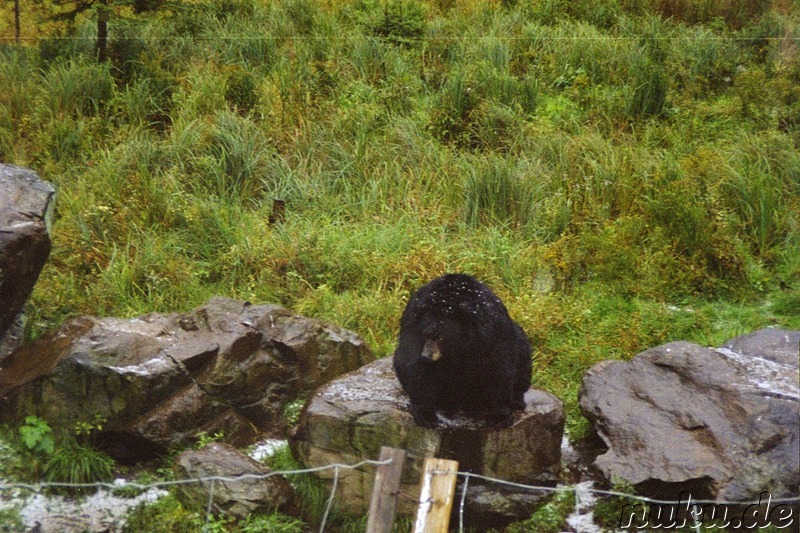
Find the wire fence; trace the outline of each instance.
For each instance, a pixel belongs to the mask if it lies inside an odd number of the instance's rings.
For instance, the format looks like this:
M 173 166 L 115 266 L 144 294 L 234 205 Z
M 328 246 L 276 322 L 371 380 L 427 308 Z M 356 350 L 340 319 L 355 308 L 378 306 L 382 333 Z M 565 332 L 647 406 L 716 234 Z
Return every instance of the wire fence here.
M 592 42 L 617 41 L 637 43 L 641 41 L 642 37 L 637 35 L 579 36 L 518 36 L 508 35 L 504 36 L 489 35 L 480 37 L 486 41 L 503 41 L 507 42 L 522 41 L 553 41 Z M 709 35 L 707 36 L 660 36 L 646 37 L 650 41 L 675 42 L 681 41 L 700 42 L 800 42 L 800 37 L 788 36 L 777 36 L 755 37 L 739 36 Z M 295 41 L 310 41 L 320 37 L 304 35 L 256 36 L 192 35 L 192 39 L 199 42 L 206 41 L 247 42 L 272 41 L 276 42 Z M 90 36 L 60 36 L 56 37 L 40 36 L 22 36 L 17 40 L 15 36 L 0 36 L 0 43 L 27 42 L 36 42 L 44 40 L 69 42 L 74 41 L 82 41 L 94 43 L 98 39 Z M 403 38 L 409 41 L 418 42 L 463 41 L 463 36 L 434 35 L 436 36 L 412 37 Z M 346 38 L 351 40 L 366 39 L 381 39 L 378 37 L 366 35 L 344 36 L 337 34 L 336 39 Z M 168 41 L 180 41 L 186 38 L 181 36 L 169 36 L 159 38 L 159 42 Z M 132 40 L 132 38 L 117 38 L 111 40 Z
M 52 488 L 93 489 L 104 489 L 115 491 L 126 489 L 133 489 L 145 491 L 153 489 L 168 489 L 175 486 L 200 483 L 209 485 L 209 493 L 206 508 L 206 522 L 202 531 L 207 532 L 211 524 L 215 483 L 233 483 L 248 480 L 261 480 L 276 476 L 286 476 L 317 473 L 333 469 L 333 476 L 330 494 L 320 521 L 319 533 L 325 531 L 338 489 L 340 470 L 356 470 L 369 466 L 391 465 L 392 459 L 382 461 L 376 460 L 365 460 L 352 464 L 334 463 L 322 466 L 300 469 L 273 471 L 261 474 L 244 474 L 233 476 L 208 476 L 142 483 L 132 481 L 83 483 L 48 482 L 32 483 L 0 483 L 0 496 L 3 492 L 15 490 L 25 490 L 38 493 Z M 612 490 L 581 487 L 574 485 L 542 486 L 520 483 L 468 472 L 459 471 L 457 475 L 463 478 L 458 510 L 458 532 L 465 532 L 465 518 L 470 480 L 478 480 L 514 489 L 555 493 L 564 492 L 571 492 L 575 494 L 575 507 L 577 512 L 580 505 L 579 493 L 608 497 L 619 497 L 637 501 L 649 505 L 672 506 L 688 505 L 686 501 L 663 500 Z M 764 504 L 762 500 L 755 501 L 751 500 L 740 501 L 734 500 L 699 500 L 691 499 L 691 505 L 743 507 Z M 770 498 L 771 504 L 800 504 L 800 495 L 790 497 Z M 448 472 L 433 471 L 433 474 L 450 474 Z

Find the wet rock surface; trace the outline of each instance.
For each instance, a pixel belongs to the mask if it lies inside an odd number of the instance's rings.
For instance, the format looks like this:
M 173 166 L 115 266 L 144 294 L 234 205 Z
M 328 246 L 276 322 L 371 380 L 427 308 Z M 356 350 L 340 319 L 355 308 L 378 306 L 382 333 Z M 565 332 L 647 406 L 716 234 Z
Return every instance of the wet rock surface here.
M 693 497 L 733 501 L 756 501 L 761 491 L 767 491 L 775 498 L 796 496 L 800 485 L 800 387 L 798 383 L 798 361 L 800 346 L 800 332 L 767 329 L 734 339 L 715 349 L 684 342 L 673 342 L 642 352 L 629 362 L 603 360 L 586 373 L 580 395 L 581 408 L 608 449 L 593 463 L 607 480 L 617 476 L 632 483 L 640 494 L 676 500 L 682 491 L 689 491 Z
M 439 427 L 430 429 L 417 426 L 408 410 L 408 399 L 394 373 L 390 357 L 369 364 L 320 388 L 308 401 L 295 434 L 290 442 L 295 457 L 308 467 L 339 463 L 352 464 L 365 459 L 378 459 L 382 445 L 406 450 L 408 454 L 404 468 L 401 491 L 407 496 L 399 499 L 399 513 L 412 514 L 416 511 L 421 469 L 425 458 L 436 457 L 459 461 L 459 470 L 515 482 L 543 486 L 555 486 L 560 469 L 560 449 L 564 420 L 563 406 L 558 398 L 542 390 L 530 389 L 525 395 L 526 410 L 516 413 L 514 423 L 504 429 L 486 428 L 470 420 L 456 416 L 443 420 Z M 471 478 L 467 493 L 465 525 L 471 527 L 486 527 L 528 517 L 538 504 L 549 495 L 543 492 L 504 488 L 500 485 Z M 349 512 L 363 514 L 368 510 L 375 468 L 365 468 L 359 471 L 350 470 L 339 472 L 337 495 L 338 506 Z M 330 481 L 334 472 L 326 471 L 319 474 Z
M 212 443 L 198 450 L 189 450 L 180 454 L 174 464 L 176 479 L 209 479 L 209 481 L 177 485 L 179 498 L 187 507 L 205 512 L 211 499 L 211 512 L 242 519 L 255 512 L 278 510 L 286 514 L 296 515 L 298 511 L 298 501 L 293 489 L 287 480 L 279 475 L 273 474 L 268 467 L 229 445 L 218 443 Z
M 32 291 L 51 250 L 50 225 L 56 190 L 30 170 L 16 166 L 0 164 L 0 303 L 0 367 L 4 366 L 4 359 L 19 343 L 20 338 L 19 327 L 14 330 L 13 325 L 20 320 L 19 315 Z
M 106 450 L 121 462 L 149 458 L 173 446 L 190 444 L 199 432 L 224 433 L 226 441 L 239 446 L 251 444 L 260 435 L 271 431 L 281 424 L 281 414 L 287 403 L 312 391 L 316 387 L 373 359 L 370 350 L 356 334 L 320 321 L 297 316 L 276 305 L 256 305 L 224 298 L 217 298 L 187 314 L 154 314 L 132 319 L 86 317 L 74 320 L 15 352 L 0 373 L 0 394 L 6 394 L 0 405 L 0 416 L 7 419 L 35 414 L 58 426 L 72 429 L 77 421 L 93 421 L 97 415 L 106 420 L 98 439 Z

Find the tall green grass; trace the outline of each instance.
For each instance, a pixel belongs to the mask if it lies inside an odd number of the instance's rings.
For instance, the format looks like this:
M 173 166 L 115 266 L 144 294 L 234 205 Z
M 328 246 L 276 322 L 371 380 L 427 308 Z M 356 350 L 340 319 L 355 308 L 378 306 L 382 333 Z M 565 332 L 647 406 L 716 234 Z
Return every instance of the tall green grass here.
M 682 338 L 708 343 L 763 325 L 799 327 L 797 314 L 789 312 L 800 283 L 800 188 L 798 174 L 800 55 L 792 42 L 799 32 L 797 8 L 784 2 L 723 2 L 725 9 L 701 1 L 479 2 L 473 0 L 316 2 L 296 0 L 234 2 L 209 0 L 149 17 L 113 21 L 108 65 L 93 62 L 92 20 L 80 22 L 66 40 L 53 35 L 32 46 L 3 45 L 0 58 L 0 158 L 32 167 L 60 188 L 53 251 L 32 297 L 32 337 L 78 314 L 127 315 L 190 309 L 215 294 L 280 303 L 300 312 L 335 322 L 362 333 L 379 356 L 392 353 L 404 302 L 417 286 L 447 271 L 467 271 L 485 280 L 499 293 L 534 342 L 535 381 L 565 398 L 573 430 L 581 430 L 576 397 L 583 371 L 602 358 L 628 358 L 652 344 Z M 273 198 L 286 200 L 286 219 L 269 224 Z
M 76 60 L 59 60 L 50 65 L 48 69 L 44 72 L 42 93 L 46 98 L 46 105 L 54 115 L 84 116 L 100 114 L 104 106 L 111 97 L 114 85 L 108 65 L 99 65 L 87 59 L 80 58 Z

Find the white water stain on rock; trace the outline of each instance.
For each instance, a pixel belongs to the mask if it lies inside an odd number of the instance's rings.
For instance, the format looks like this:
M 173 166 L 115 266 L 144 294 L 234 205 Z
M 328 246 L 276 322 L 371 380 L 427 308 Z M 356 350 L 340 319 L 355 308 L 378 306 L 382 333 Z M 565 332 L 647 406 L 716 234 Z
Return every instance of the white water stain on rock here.
M 62 496 L 33 493 L 26 489 L 10 489 L 0 492 L 0 511 L 9 510 L 17 511 L 27 531 L 34 530 L 41 533 L 116 532 L 122 531 L 128 514 L 140 504 L 151 503 L 168 494 L 167 490 L 157 487 L 153 487 L 135 497 L 122 497 L 114 494 L 112 490 L 101 488 L 94 494 L 79 498 L 70 498 Z M 287 444 L 286 440 L 269 439 L 256 443 L 249 455 L 254 459 L 260 461 L 274 454 L 276 450 Z M 129 482 L 124 479 L 116 479 L 113 484 L 123 489 Z M 136 487 L 137 483 L 131 482 L 132 486 Z M 6 482 L 0 479 L 0 485 Z
M 594 518 L 593 514 L 597 501 L 597 497 L 593 490 L 594 486 L 594 481 L 584 481 L 574 485 L 576 503 L 574 511 L 566 519 L 566 523 L 574 531 L 578 533 L 601 533 L 602 529 L 594 523 Z
M 286 445 L 289 441 L 277 439 L 266 439 L 255 444 L 249 454 L 249 456 L 257 461 L 262 461 L 271 456 L 279 449 Z
M 732 360 L 745 368 L 744 375 L 747 381 L 748 385 L 769 395 L 794 400 L 800 400 L 800 386 L 798 386 L 798 369 L 761 357 L 740 354 L 727 348 L 713 348 L 716 352 Z
M 33 529 L 42 533 L 66 533 L 87 531 L 92 532 L 106 531 L 113 532 L 120 531 L 124 525 L 126 516 L 131 510 L 143 503 L 150 503 L 167 494 L 167 490 L 152 488 L 134 497 L 119 497 L 107 489 L 100 489 L 94 494 L 78 499 L 38 493 L 32 495 L 28 490 L 18 489 L 7 498 L 7 493 L 0 503 L 0 510 L 16 509 L 26 528 Z M 125 480 L 118 479 L 114 482 L 121 487 L 125 485 Z
M 584 480 L 572 486 L 575 493 L 575 507 L 572 513 L 568 515 L 565 521 L 570 530 L 579 533 L 601 533 L 602 529 L 594 523 L 594 509 L 598 499 L 593 491 L 594 485 L 594 481 L 590 480 Z M 576 465 L 580 463 L 580 459 L 578 453 L 565 435 L 562 439 L 561 445 L 562 461 L 569 464 Z M 570 487 L 564 486 L 558 487 L 567 489 Z M 583 473 L 578 476 L 584 478 Z

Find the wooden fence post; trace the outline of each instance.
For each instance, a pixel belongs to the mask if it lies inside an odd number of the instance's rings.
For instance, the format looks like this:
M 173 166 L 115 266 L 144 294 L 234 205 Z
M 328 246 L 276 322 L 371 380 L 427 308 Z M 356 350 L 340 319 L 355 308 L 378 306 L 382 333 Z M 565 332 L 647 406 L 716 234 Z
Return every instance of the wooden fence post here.
M 400 486 L 402 470 L 405 458 L 405 451 L 383 446 L 379 457 L 381 462 L 391 460 L 388 464 L 377 465 L 376 473 L 366 529 L 366 533 L 391 533 L 393 526 L 396 508 L 397 498 Z
M 458 462 L 444 459 L 429 458 L 425 460 L 423 476 L 421 481 L 420 500 L 414 526 L 414 533 L 447 533 L 448 531 L 451 509 L 453 504 L 458 466 Z

